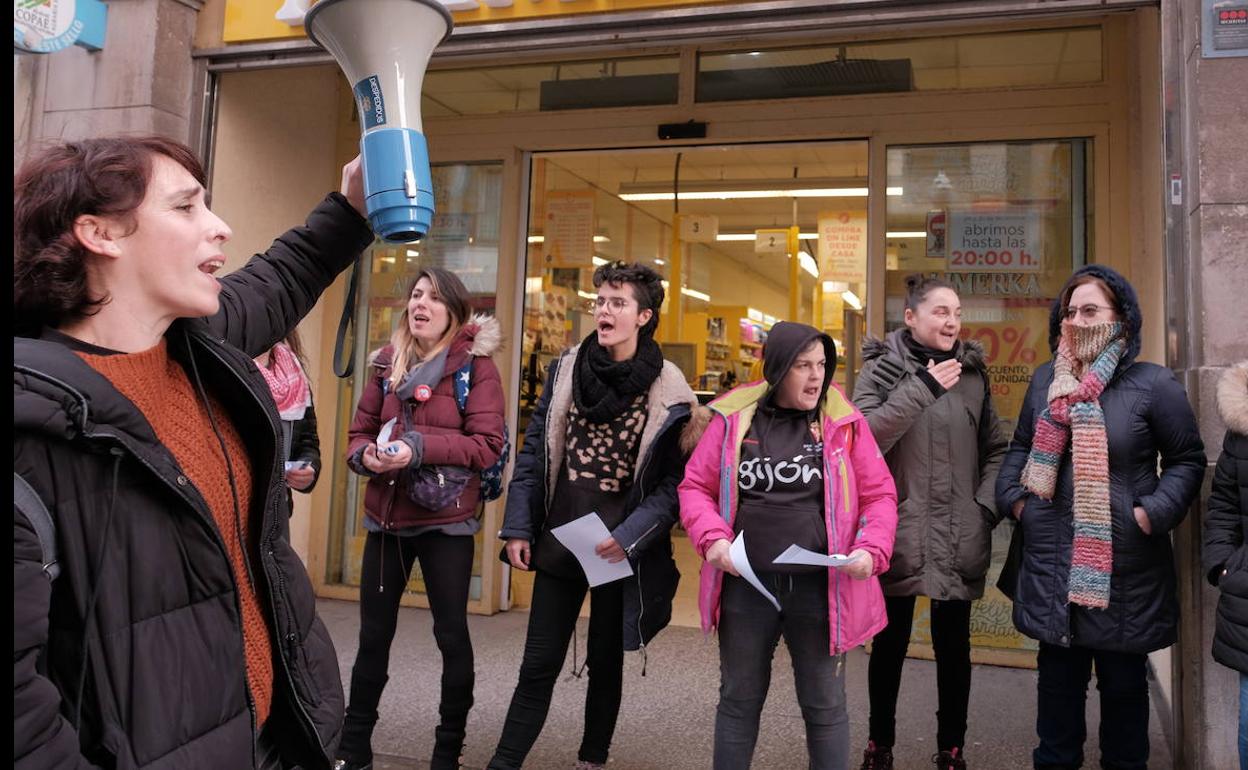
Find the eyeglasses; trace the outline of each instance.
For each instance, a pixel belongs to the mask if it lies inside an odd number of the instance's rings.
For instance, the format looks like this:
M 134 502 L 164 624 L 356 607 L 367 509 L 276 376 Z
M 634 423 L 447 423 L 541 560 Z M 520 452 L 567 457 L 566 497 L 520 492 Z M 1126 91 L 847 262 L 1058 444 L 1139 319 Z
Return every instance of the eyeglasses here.
M 606 308 L 610 314 L 616 315 L 622 312 L 632 304 L 628 299 L 620 297 L 605 297 L 599 296 L 592 300 L 588 300 L 586 304 L 587 310 L 591 314 L 601 309 Z
M 1100 315 L 1101 311 L 1115 311 L 1114 307 L 1091 304 L 1087 304 L 1076 307 L 1071 306 L 1064 309 L 1063 316 L 1067 321 L 1073 320 L 1077 315 L 1084 320 L 1094 320 Z

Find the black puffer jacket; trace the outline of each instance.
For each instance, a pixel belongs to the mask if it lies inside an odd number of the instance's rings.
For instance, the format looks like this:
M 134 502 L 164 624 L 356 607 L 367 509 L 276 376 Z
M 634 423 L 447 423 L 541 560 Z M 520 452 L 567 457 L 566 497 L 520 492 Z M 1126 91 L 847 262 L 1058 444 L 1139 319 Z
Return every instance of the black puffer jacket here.
M 1248 362 L 1244 362 L 1228 370 L 1218 387 L 1218 405 L 1223 421 L 1228 427 L 1222 452 L 1215 468 L 1211 494 L 1206 509 L 1203 559 L 1205 571 L 1211 583 L 1220 589 L 1212 653 L 1216 661 L 1248 675 L 1248 547 L 1245 536 L 1248 531 Z
M 239 601 L 226 548 L 205 502 L 139 411 L 106 380 L 57 340 L 14 338 L 14 467 L 44 500 L 55 521 L 61 575 L 51 584 L 41 572 L 39 542 L 25 518 L 14 515 L 14 760 L 18 768 L 111 767 L 221 770 L 253 767 L 254 718 L 246 683 Z M 336 193 L 313 211 L 306 226 L 292 230 L 244 268 L 222 279 L 221 311 L 213 318 L 177 320 L 166 333 L 170 354 L 221 403 L 248 443 L 253 475 L 251 565 L 274 645 L 275 683 L 270 725 L 291 762 L 307 768 L 327 768 L 342 725 L 343 697 L 335 652 L 326 629 L 316 616 L 313 589 L 301 561 L 289 543 L 278 417 L 266 385 L 251 359 L 285 336 L 338 274 L 371 239 L 367 223 Z
M 1025 545 L 1012 617 L 1017 628 L 1027 636 L 1055 645 L 1140 653 L 1167 647 L 1177 639 L 1178 610 L 1175 567 L 1169 533 L 1181 522 L 1199 491 L 1206 461 L 1198 426 L 1184 390 L 1171 371 L 1153 364 L 1136 362 L 1142 319 L 1134 290 L 1117 272 L 1098 266 L 1086 266 L 1075 274 L 1092 273 L 1107 283 L 1118 297 L 1130 344 L 1101 398 L 1108 436 L 1113 558 L 1109 606 L 1104 610 L 1089 609 L 1067 602 L 1073 538 L 1073 469 L 1068 448 L 1059 471 L 1054 499 L 1048 502 L 1025 491 L 1019 480 L 1031 448 L 1036 419 L 1047 405 L 1047 392 L 1053 378 L 1052 361 L 1038 368 L 1028 389 L 1012 442 L 998 476 L 996 491 L 998 510 L 1008 516 L 1016 500 L 1026 498 L 1020 520 Z M 1050 318 L 1050 345 L 1055 349 L 1060 332 L 1061 310 L 1055 301 Z M 1135 521 L 1133 509 L 1137 504 L 1146 510 L 1153 532 L 1147 536 Z M 1161 457 L 1161 475 L 1157 473 L 1157 456 Z

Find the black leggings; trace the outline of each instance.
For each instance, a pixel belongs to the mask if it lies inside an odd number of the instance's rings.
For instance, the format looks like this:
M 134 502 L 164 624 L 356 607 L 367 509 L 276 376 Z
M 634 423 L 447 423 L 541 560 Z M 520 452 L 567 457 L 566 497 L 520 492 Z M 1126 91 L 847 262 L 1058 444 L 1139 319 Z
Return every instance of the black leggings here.
M 461 535 L 451 536 L 432 531 L 412 538 L 372 532 L 367 535 L 363 556 L 361 582 L 359 645 L 351 679 L 350 695 L 338 756 L 360 763 L 372 760 L 371 736 L 378 718 L 378 703 L 386 683 L 391 644 L 395 635 L 399 605 L 415 560 L 419 558 L 433 620 L 433 633 L 443 660 L 439 724 L 435 732 L 432 768 L 456 767 L 462 747 L 468 714 L 473 703 L 474 661 L 467 623 L 467 605 L 474 552 L 474 537 Z
M 948 600 L 931 600 L 931 633 L 937 668 L 938 709 L 937 749 L 944 751 L 964 745 L 971 678 L 970 647 L 970 601 Z M 877 746 L 888 747 L 895 745 L 896 709 L 903 667 L 911 634 L 915 597 L 889 597 L 885 596 L 888 626 L 874 638 L 868 672 L 870 704 L 869 737 Z
M 583 737 L 578 754 L 578 760 L 606 764 L 621 702 L 623 675 L 623 587 L 627 580 L 618 581 L 590 589 L 584 578 L 566 580 L 538 569 L 535 580 L 527 634 L 519 678 L 496 751 L 488 766 L 493 770 L 513 770 L 521 767 L 543 728 L 549 709 L 557 676 L 562 668 L 586 592 L 590 591 L 591 603 L 587 648 L 588 680 Z

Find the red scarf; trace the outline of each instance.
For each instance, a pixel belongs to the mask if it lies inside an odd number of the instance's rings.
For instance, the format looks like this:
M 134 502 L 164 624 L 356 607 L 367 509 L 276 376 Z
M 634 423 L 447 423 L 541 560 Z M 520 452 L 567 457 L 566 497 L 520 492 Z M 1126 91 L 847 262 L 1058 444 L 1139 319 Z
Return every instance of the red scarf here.
M 283 343 L 277 343 L 270 352 L 270 362 L 267 366 L 260 357 L 256 362 L 268 385 L 282 420 L 291 421 L 302 419 L 308 406 L 311 402 L 310 384 L 294 353 Z

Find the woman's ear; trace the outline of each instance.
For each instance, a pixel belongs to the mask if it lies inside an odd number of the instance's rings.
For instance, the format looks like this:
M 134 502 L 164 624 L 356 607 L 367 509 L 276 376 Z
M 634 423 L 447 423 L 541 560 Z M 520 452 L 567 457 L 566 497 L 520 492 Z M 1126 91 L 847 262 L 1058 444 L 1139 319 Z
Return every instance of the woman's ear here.
M 121 249 L 118 239 L 121 234 L 121 229 L 114 220 L 96 215 L 81 215 L 73 222 L 73 232 L 76 238 L 83 247 L 94 254 L 110 258 L 117 258 L 121 256 Z

